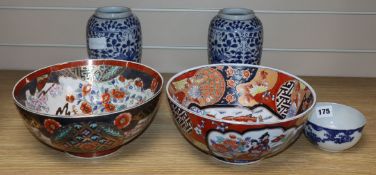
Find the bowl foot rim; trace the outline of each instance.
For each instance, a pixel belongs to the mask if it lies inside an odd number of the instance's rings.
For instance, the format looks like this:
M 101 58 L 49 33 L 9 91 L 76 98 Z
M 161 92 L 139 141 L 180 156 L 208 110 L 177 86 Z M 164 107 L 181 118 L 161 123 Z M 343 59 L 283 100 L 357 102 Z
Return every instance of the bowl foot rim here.
M 70 152 L 66 152 L 64 153 L 70 157 L 79 158 L 89 159 L 96 158 L 101 158 L 103 157 L 112 155 L 118 152 L 122 145 L 111 149 L 100 151 L 92 153 L 78 153 Z
M 211 156 L 211 158 L 220 162 L 232 165 L 247 165 L 259 163 L 262 159 L 250 160 L 248 161 L 244 160 L 244 162 L 237 162 L 226 160 L 226 159 L 214 156 Z

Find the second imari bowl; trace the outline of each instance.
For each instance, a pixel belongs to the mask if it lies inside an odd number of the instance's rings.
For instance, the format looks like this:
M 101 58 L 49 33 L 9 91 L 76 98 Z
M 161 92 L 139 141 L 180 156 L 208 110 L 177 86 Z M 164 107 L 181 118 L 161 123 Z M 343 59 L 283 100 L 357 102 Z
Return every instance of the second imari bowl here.
M 156 112 L 163 82 L 161 74 L 151 68 L 141 64 L 127 61 L 109 59 L 105 60 L 82 60 L 53 65 L 30 73 L 17 82 L 13 90 L 13 97 L 16 105 L 31 133 L 44 143 L 57 149 L 79 157 L 94 157 L 106 155 L 111 153 L 138 136 L 146 129 L 153 119 Z
M 222 161 L 237 164 L 247 164 L 274 155 L 283 150 L 297 139 L 307 120 L 306 114 L 311 110 L 316 102 L 316 94 L 310 85 L 298 77 L 283 71 L 267 67 L 243 64 L 215 64 L 196 67 L 181 72 L 172 77 L 167 84 L 166 91 L 176 126 L 187 140 L 200 150 Z

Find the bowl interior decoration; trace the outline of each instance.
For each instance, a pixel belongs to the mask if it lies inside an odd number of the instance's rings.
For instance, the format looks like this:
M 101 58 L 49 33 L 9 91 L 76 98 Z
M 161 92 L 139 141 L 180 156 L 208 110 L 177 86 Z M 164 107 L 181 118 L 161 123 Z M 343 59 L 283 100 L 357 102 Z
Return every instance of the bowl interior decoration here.
M 49 66 L 30 73 L 17 82 L 13 91 L 14 100 L 29 130 L 40 140 L 50 146 L 80 157 L 91 157 L 109 154 L 142 133 L 151 122 L 157 110 L 157 106 L 163 83 L 163 78 L 158 72 L 151 68 L 141 64 L 127 61 L 109 59 L 105 60 L 80 60 Z
M 222 161 L 239 164 L 252 162 L 272 155 L 282 150 L 295 140 L 301 132 L 303 126 L 307 119 L 306 114 L 312 108 L 316 101 L 316 95 L 313 89 L 303 80 L 291 74 L 275 69 L 261 66 L 232 64 L 214 64 L 196 67 L 181 72 L 172 77 L 167 84 L 167 94 L 174 117 L 175 124 L 188 141 L 201 150 L 214 156 Z

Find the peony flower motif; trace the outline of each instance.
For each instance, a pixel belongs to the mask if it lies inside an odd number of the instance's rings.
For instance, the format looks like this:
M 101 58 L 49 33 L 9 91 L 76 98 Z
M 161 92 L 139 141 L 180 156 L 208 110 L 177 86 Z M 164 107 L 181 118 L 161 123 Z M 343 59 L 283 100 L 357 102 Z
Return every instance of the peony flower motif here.
M 105 104 L 110 102 L 111 98 L 110 94 L 106 92 L 102 94 L 102 103 Z
M 234 88 L 235 86 L 235 81 L 231 79 L 227 80 L 227 83 L 228 87 Z
M 235 98 L 233 94 L 228 94 L 225 98 L 225 100 L 229 103 L 231 103 L 235 101 Z
M 85 84 L 87 85 L 83 85 L 82 88 L 82 92 L 83 96 L 85 96 L 90 93 L 92 85 L 90 84 Z
M 132 119 L 132 115 L 129 113 L 123 113 L 121 114 L 115 118 L 114 123 L 114 124 L 117 128 L 122 129 L 128 126 L 130 123 Z
M 249 70 L 243 70 L 242 75 L 244 76 L 241 76 L 245 79 L 248 79 L 249 78 L 251 74 Z
M 92 109 L 91 105 L 87 102 L 82 102 L 81 106 L 80 107 L 81 111 L 85 114 L 91 114 L 92 113 Z
M 142 80 L 141 79 L 137 79 L 136 81 L 135 79 L 135 85 L 140 88 L 144 87 L 142 86 L 144 85 Z
M 120 75 L 118 79 L 119 79 L 120 82 L 125 82 L 126 78 L 122 75 Z
M 113 89 L 112 91 L 112 95 L 117 99 L 123 99 L 125 96 L 125 92 L 122 91 L 117 89 Z
M 75 99 L 74 95 L 66 95 L 66 101 L 70 103 L 73 103 Z
M 228 67 L 226 70 L 227 77 L 232 77 L 234 74 L 234 69 L 232 67 Z
M 55 131 L 61 127 L 61 124 L 58 122 L 52 119 L 47 119 L 45 120 L 44 121 L 44 126 L 49 133 L 53 134 L 54 132 Z
M 106 112 L 114 112 L 115 110 L 115 105 L 114 105 L 110 103 L 108 103 L 104 104 L 104 105 Z
M 152 92 L 155 92 L 156 91 L 158 86 L 158 82 L 157 79 L 154 78 L 151 83 L 151 87 L 150 88 Z

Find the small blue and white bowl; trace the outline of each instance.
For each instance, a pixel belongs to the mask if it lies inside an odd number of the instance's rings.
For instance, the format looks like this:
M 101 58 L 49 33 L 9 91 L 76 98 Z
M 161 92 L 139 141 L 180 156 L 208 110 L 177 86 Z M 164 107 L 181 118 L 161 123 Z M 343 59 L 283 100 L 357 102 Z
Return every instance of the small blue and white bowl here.
M 339 152 L 350 148 L 356 144 L 360 139 L 362 135 L 362 131 L 366 123 L 366 120 L 363 114 L 357 110 L 351 107 L 345 105 L 333 103 L 321 102 L 322 103 L 317 103 L 314 109 L 309 115 L 308 121 L 305 127 L 305 134 L 308 139 L 313 143 L 317 145 L 320 149 L 331 152 Z

